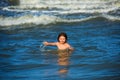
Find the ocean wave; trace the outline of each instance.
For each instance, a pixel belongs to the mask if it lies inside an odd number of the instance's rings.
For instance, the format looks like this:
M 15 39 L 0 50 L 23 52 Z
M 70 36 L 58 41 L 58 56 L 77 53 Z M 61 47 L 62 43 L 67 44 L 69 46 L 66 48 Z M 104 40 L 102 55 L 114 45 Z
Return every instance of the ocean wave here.
M 115 21 L 116 20 L 120 20 L 120 17 L 118 16 L 114 16 L 105 14 L 101 14 L 103 15 L 90 16 L 82 18 L 78 19 L 80 18 L 76 19 L 78 18 L 74 19 L 70 18 L 69 19 L 65 18 L 61 18 L 57 16 L 45 15 L 36 16 L 34 15 L 26 15 L 18 17 L 5 17 L 1 16 L 0 19 L 0 26 L 6 26 L 19 25 L 30 24 L 41 25 L 56 24 L 60 22 L 63 23 L 61 22 L 66 23 L 68 23 L 81 22 L 90 20 L 95 19 L 101 17 L 106 18 L 106 19 Z
M 36 1 L 31 0 L 27 1 L 29 0 L 20 0 L 20 2 L 18 6 L 14 6 L 4 7 L 3 10 L 14 11 L 34 11 L 38 10 L 40 11 L 44 10 L 42 11 L 54 12 L 58 12 L 60 13 L 61 11 L 61 14 L 75 13 L 79 12 L 80 13 L 107 13 L 114 10 L 118 9 L 120 6 L 120 2 L 117 0 L 107 0 L 109 1 L 103 0 L 95 0 L 91 2 L 91 0 L 72 0 L 62 1 L 46 0 L 47 1 L 39 0 L 34 0 Z
M 61 19 L 54 16 L 43 15 L 39 16 L 27 15 L 28 16 L 24 15 L 26 16 L 16 17 L 0 17 L 0 26 L 7 26 L 16 25 L 29 24 L 37 24 L 35 25 L 41 24 L 46 25 L 51 23 L 55 23 L 57 21 Z
M 109 20 L 116 21 L 120 21 L 120 16 L 115 16 L 106 14 L 102 14 L 103 17 Z
M 48 7 L 44 8 L 35 8 L 33 9 L 29 8 L 25 9 L 15 8 L 8 7 L 4 7 L 3 10 L 11 11 L 22 12 L 26 11 L 35 12 L 41 11 L 44 12 L 51 12 L 63 14 L 67 14 L 80 13 L 109 13 L 111 11 L 119 9 L 118 7 L 102 8 L 96 9 L 92 8 L 94 9 L 78 9 L 80 8 L 76 9 L 66 9 L 66 10 L 58 8 L 52 8 L 48 9 Z

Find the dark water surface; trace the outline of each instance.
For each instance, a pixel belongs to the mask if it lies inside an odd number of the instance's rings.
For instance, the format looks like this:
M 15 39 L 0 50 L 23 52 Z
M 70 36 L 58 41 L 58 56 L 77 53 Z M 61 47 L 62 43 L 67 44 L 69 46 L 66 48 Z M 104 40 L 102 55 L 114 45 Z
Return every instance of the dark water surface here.
M 94 1 L 88 0 L 70 0 L 67 2 L 63 0 L 56 1 L 52 0 L 1 0 L 0 5 L 0 80 L 120 80 L 120 0 L 92 0 Z M 45 41 L 53 42 L 57 41 L 57 37 L 60 32 L 66 32 L 68 36 L 68 42 L 76 49 L 72 52 L 57 51 L 57 48 L 53 46 L 47 46 L 43 48 L 39 48 L 42 46 L 42 42 Z
M 63 24 L 48 26 L 36 26 L 31 28 L 27 28 L 16 30 L 17 29 L 11 30 L 1 30 L 0 37 L 1 37 L 0 42 L 1 42 L 0 47 L 0 71 L 1 75 L 0 76 L 1 80 L 15 80 L 13 79 L 32 80 L 47 79 L 51 80 L 55 79 L 56 80 L 61 80 L 65 79 L 69 80 L 73 79 L 78 80 L 82 79 L 83 80 L 119 80 L 120 78 L 120 57 L 120 26 L 119 28 L 120 23 L 118 22 L 113 22 L 106 20 L 99 20 L 97 21 L 90 21 L 83 23 L 67 24 Z M 41 45 L 43 41 L 57 41 L 56 39 L 59 32 L 63 31 L 66 32 L 67 33 L 69 38 L 68 41 L 75 49 L 72 53 L 66 56 L 66 55 L 59 56 L 57 51 L 53 50 L 58 48 L 55 47 L 45 47 L 46 50 L 51 50 L 49 51 L 40 51 L 39 45 L 40 46 Z M 68 53 L 64 53 L 62 54 L 66 54 Z

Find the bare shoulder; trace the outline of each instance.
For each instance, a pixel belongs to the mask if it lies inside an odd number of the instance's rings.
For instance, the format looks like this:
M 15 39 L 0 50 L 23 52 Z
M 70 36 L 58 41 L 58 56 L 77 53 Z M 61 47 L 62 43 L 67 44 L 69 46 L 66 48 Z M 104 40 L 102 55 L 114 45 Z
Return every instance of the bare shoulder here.
M 65 44 L 70 47 L 70 44 L 68 43 Z
M 66 43 L 66 44 L 69 48 L 69 50 L 74 50 L 74 49 L 70 44 Z

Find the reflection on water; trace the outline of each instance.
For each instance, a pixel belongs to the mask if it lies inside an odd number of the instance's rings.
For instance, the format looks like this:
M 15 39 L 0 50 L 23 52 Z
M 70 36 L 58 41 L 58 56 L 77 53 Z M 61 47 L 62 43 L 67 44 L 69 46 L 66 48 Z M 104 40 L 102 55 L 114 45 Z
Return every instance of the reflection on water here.
M 54 75 L 59 75 L 61 77 L 66 77 L 69 71 L 70 61 L 71 60 L 69 60 L 72 53 L 72 51 L 64 50 L 65 51 L 59 50 L 61 51 L 57 50 L 45 50 L 43 53 L 45 57 L 45 62 L 44 63 L 50 64 L 55 66 L 55 68 L 59 68 L 52 72 L 56 74 Z M 52 71 L 47 71 L 48 73 Z M 52 69 L 54 69 L 53 66 Z
M 68 67 L 70 63 L 69 59 L 71 52 L 67 51 L 59 51 L 58 54 L 58 65 L 61 66 L 58 72 L 60 73 L 58 74 L 63 74 L 65 77 L 65 74 L 67 74 L 69 70 L 68 71 Z

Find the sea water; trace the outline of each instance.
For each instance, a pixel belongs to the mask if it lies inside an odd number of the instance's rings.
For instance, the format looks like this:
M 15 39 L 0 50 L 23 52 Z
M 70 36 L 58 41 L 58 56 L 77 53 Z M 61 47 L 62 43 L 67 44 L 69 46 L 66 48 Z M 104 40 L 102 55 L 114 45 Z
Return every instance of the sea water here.
M 120 0 L 1 0 L 0 5 L 0 75 L 0 80 L 120 80 Z M 57 37 L 60 32 L 66 32 L 68 36 L 68 42 L 73 48 L 74 46 L 74 51 L 69 53 L 67 52 L 61 52 L 57 51 L 57 46 L 45 46 L 41 43 L 44 41 L 53 42 L 57 42 Z

